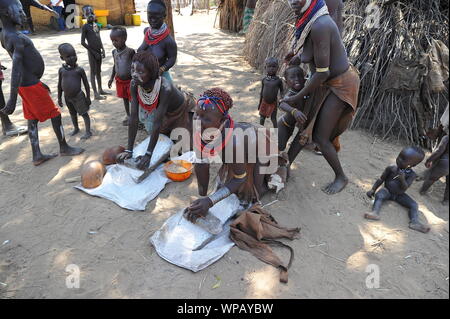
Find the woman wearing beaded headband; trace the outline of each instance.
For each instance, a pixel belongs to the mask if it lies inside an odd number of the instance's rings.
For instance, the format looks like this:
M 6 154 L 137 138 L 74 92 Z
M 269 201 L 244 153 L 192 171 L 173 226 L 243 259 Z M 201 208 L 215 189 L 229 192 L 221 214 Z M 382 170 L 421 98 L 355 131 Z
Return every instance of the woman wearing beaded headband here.
M 131 70 L 132 76 L 132 80 L 130 88 L 131 95 L 130 116 L 128 136 L 128 148 L 125 152 L 118 155 L 117 161 L 122 162 L 132 156 L 139 121 L 143 123 L 150 136 L 150 141 L 146 153 L 139 161 L 137 168 L 142 169 L 148 168 L 154 150 L 160 133 L 169 136 L 173 129 L 178 128 L 184 128 L 192 133 L 192 125 L 193 109 L 195 106 L 195 102 L 192 96 L 180 90 L 170 81 L 159 75 L 159 66 L 157 57 L 147 51 L 142 51 L 137 53 L 133 56 Z
M 188 219 L 192 221 L 207 214 L 209 208 L 232 194 L 236 194 L 243 203 L 250 204 L 258 201 L 268 191 L 267 182 L 270 175 L 261 173 L 262 162 L 258 150 L 258 140 L 261 136 L 252 124 L 241 122 L 235 123 L 229 114 L 233 102 L 229 94 L 219 88 L 214 88 L 204 92 L 198 101 L 194 118 L 199 125 L 199 131 L 194 133 L 194 148 L 198 157 L 207 158 L 218 156 L 223 164 L 219 172 L 219 183 L 217 191 L 207 197 L 194 201 L 188 209 Z M 200 196 L 206 196 L 208 189 L 210 177 L 210 165 L 208 161 L 195 164 L 195 168 Z M 262 137 L 266 139 L 265 154 L 271 155 L 267 150 L 271 142 L 267 133 L 269 131 L 265 128 Z M 217 131 L 217 134 L 207 134 L 210 130 Z M 277 149 L 275 144 L 274 156 L 277 157 Z
M 294 63 L 302 62 L 308 64 L 312 72 L 310 79 L 299 93 L 282 101 L 288 105 L 297 103 L 309 95 L 305 108 L 308 112 L 304 116 L 301 123 L 305 129 L 298 133 L 290 147 L 289 154 L 289 163 L 293 162 L 306 143 L 312 140 L 318 144 L 323 155 L 335 173 L 335 180 L 323 189 L 326 194 L 335 194 L 341 191 L 347 185 L 348 181 L 340 163 L 337 152 L 338 146 L 332 144 L 349 126 L 356 111 L 360 81 L 357 70 L 349 63 L 347 55 L 338 27 L 330 16 L 324 0 L 288 0 L 297 17 L 296 30 L 292 48 L 293 52 L 286 57 Z
M 167 14 L 166 6 L 163 0 L 153 0 L 148 3 L 147 12 L 148 19 L 150 26 L 143 31 L 145 33 L 143 42 L 137 51 L 148 51 L 154 54 L 158 59 L 160 66 L 160 74 L 168 80 L 172 80 L 169 70 L 174 66 L 177 58 L 177 44 L 170 34 L 170 30 L 164 21 Z

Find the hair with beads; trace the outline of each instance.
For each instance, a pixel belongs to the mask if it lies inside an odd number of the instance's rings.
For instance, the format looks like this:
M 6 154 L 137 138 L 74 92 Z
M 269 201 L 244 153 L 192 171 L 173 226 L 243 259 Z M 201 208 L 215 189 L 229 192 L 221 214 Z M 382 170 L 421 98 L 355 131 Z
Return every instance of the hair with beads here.
M 224 113 L 228 112 L 233 106 L 233 101 L 231 97 L 227 92 L 220 88 L 215 87 L 217 88 L 212 88 L 205 91 L 202 95 L 202 97 L 207 97 L 220 100 L 225 108 Z
M 151 74 L 151 80 L 156 80 L 159 76 L 159 63 L 157 58 L 155 55 L 148 51 L 140 51 L 135 54 L 132 59 L 132 62 L 138 62 L 144 65 L 144 66 Z

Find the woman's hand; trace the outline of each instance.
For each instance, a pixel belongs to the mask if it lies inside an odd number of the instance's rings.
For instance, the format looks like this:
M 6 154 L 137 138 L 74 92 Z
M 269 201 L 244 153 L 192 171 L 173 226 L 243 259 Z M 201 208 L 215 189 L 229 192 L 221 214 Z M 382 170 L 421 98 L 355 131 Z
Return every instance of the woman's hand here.
M 299 110 L 295 109 L 291 112 L 291 113 L 297 122 L 298 123 L 301 125 L 303 125 L 307 120 L 307 116 Z
M 137 168 L 141 170 L 145 170 L 145 169 L 149 168 L 149 166 L 151 159 L 151 155 L 150 155 L 144 154 L 146 155 L 140 156 L 136 160 L 140 162 L 137 164 Z
M 204 197 L 206 198 L 199 199 L 193 202 L 189 208 L 187 208 L 187 213 L 186 217 L 190 222 L 195 223 L 195 221 L 199 218 L 205 217 L 207 215 L 208 211 L 213 205 L 212 201 L 208 198 L 210 197 Z
M 127 159 L 131 158 L 132 156 L 132 154 L 128 152 L 123 152 L 119 154 L 116 157 L 116 162 L 118 163 L 122 163 Z

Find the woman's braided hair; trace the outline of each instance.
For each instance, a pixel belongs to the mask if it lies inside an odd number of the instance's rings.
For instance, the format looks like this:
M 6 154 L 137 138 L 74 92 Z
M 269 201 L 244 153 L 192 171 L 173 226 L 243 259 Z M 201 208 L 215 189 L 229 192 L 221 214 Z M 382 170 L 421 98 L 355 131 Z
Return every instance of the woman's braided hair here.
M 132 62 L 138 62 L 144 65 L 144 66 L 151 74 L 151 80 L 156 80 L 159 76 L 159 62 L 156 56 L 150 52 L 148 51 L 140 51 L 135 54 L 132 59 Z
M 233 106 L 233 101 L 231 97 L 227 92 L 220 88 L 213 88 L 206 90 L 203 94 L 203 96 L 215 97 L 221 99 L 227 110 L 227 111 L 231 109 Z

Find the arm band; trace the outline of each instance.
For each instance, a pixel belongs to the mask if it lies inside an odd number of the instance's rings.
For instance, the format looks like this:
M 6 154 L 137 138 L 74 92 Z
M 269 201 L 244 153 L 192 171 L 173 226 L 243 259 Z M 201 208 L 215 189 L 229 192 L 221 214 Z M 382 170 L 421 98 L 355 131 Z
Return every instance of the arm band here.
M 320 73 L 327 72 L 329 71 L 329 67 L 325 67 L 327 68 L 316 68 L 316 72 Z
M 221 188 L 211 195 L 209 197 L 213 204 L 214 205 L 221 201 L 222 200 L 230 196 L 231 194 L 230 190 L 226 187 L 223 187 Z
M 247 172 L 242 173 L 244 174 L 239 175 L 233 174 L 233 177 L 237 179 L 243 179 L 247 176 Z
M 291 112 L 291 115 L 295 118 L 294 112 L 295 112 L 298 110 L 294 108 Z

